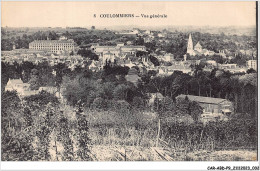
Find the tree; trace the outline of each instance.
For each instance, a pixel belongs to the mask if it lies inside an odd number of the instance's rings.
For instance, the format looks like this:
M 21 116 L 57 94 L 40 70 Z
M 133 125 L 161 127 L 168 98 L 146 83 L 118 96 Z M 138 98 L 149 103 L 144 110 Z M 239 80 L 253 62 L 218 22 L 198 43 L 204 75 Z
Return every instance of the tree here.
M 100 97 L 96 97 L 98 98 L 95 98 L 92 105 L 94 109 L 106 109 L 107 105 L 106 101 L 102 98 Z
M 114 99 L 119 100 L 127 100 L 127 96 L 128 90 L 129 87 L 123 84 L 118 84 L 120 85 L 116 86 L 113 92 L 113 95 Z
M 65 67 L 66 69 L 65 64 L 61 63 L 58 63 L 58 64 L 54 66 L 54 70 L 56 71 L 55 82 L 56 85 L 59 89 L 60 87 L 60 86 L 62 82 L 62 80 L 64 73 L 63 74 Z
M 144 44 L 144 39 L 139 36 L 135 41 L 135 45 L 143 46 Z
M 80 99 L 85 105 L 88 105 L 93 102 L 94 98 L 96 97 L 96 93 L 100 88 L 100 84 L 94 80 L 87 78 L 85 78 L 79 75 L 75 78 L 65 77 L 64 76 L 62 85 L 63 89 L 63 94 L 69 104 L 75 106 Z
M 104 72 L 103 72 L 105 76 L 110 75 L 127 75 L 129 70 L 129 67 L 125 66 L 124 67 L 115 65 L 116 66 L 111 66 L 111 65 L 110 61 L 106 61 L 106 64 L 103 69 L 104 69 Z
M 145 100 L 140 97 L 135 96 L 133 99 L 132 105 L 135 109 L 140 110 L 144 110 L 145 108 Z
M 59 104 L 58 98 L 54 95 L 50 93 L 45 91 L 41 91 L 39 94 L 28 96 L 23 99 L 27 102 L 27 104 L 30 106 L 34 104 L 38 104 L 40 107 L 44 107 L 48 104 L 50 103 L 55 105 L 58 104 Z
M 187 114 L 191 116 L 195 122 L 198 122 L 199 119 L 201 114 L 203 113 L 203 109 L 199 104 L 199 103 L 195 101 L 191 101 L 187 98 L 189 97 L 187 95 L 184 99 L 182 98 L 177 98 L 176 101 L 176 111 L 178 115 L 187 115 Z
M 88 146 L 90 143 L 90 139 L 88 135 L 89 127 L 88 128 L 88 123 L 84 115 L 82 115 L 83 113 L 82 105 L 80 101 L 77 104 L 76 108 L 77 126 L 77 130 L 78 130 L 77 134 L 79 145 L 79 147 L 77 151 L 77 155 L 79 156 L 81 160 L 86 161 L 90 160 L 92 158 L 90 158 L 88 153 L 90 152 Z
M 137 51 L 136 53 L 136 57 L 141 57 L 148 54 L 146 53 L 148 52 L 142 51 Z
M 31 76 L 30 73 L 31 75 L 31 70 L 36 67 L 32 62 L 25 61 L 21 64 L 22 72 L 22 78 L 23 82 L 28 82 Z
M 172 111 L 174 107 L 173 100 L 171 98 L 167 97 L 166 97 L 161 100 L 157 98 L 155 98 L 154 105 L 154 111 L 156 111 L 158 120 L 158 130 L 156 142 L 156 147 L 158 147 L 159 140 L 160 136 L 161 124 L 161 119 L 165 118 L 169 114 L 168 112 Z
M 34 160 L 50 160 L 52 155 L 54 158 L 56 154 L 56 160 L 59 161 L 58 157 L 57 140 L 61 141 L 61 136 L 66 137 L 61 134 L 60 119 L 63 118 L 62 113 L 58 105 L 54 103 L 49 102 L 48 104 L 43 107 L 45 108 L 40 108 L 40 110 L 36 108 L 36 110 L 32 110 L 33 114 L 33 116 L 37 116 L 38 117 L 34 117 L 33 128 L 37 130 L 39 135 L 33 135 L 36 136 L 34 140 L 35 142 L 34 148 L 36 149 L 37 155 L 36 155 Z M 51 144 L 51 140 L 54 140 L 55 153 L 49 153 L 49 149 Z M 62 159 L 66 158 L 64 156 L 66 155 L 62 155 Z M 41 139 L 43 137 L 38 137 L 41 136 L 46 136 Z M 32 109 L 34 108 L 30 106 L 31 110 Z M 46 156 L 42 158 L 41 156 Z M 64 143 L 63 146 L 65 146 Z M 33 104 L 36 105 L 38 104 Z
M 37 69 L 32 69 L 31 72 L 31 78 L 28 83 L 30 84 L 30 89 L 33 90 L 38 90 L 41 84 L 39 76 L 39 73 Z
M 24 110 L 24 116 L 26 124 L 27 127 L 32 126 L 33 123 L 32 114 L 29 108 L 30 107 L 25 107 Z
M 218 55 L 215 55 L 211 57 L 212 59 L 213 60 L 220 64 L 222 64 L 226 61 L 223 57 Z
M 114 110 L 115 111 L 122 116 L 125 117 L 126 121 L 128 117 L 129 118 L 131 106 L 130 105 L 127 101 L 123 100 L 111 100 L 113 101 L 109 101 L 108 105 L 110 109 Z
M 149 59 L 154 65 L 155 66 L 159 66 L 160 65 L 159 60 L 155 57 L 151 55 L 150 54 Z
M 190 102 L 187 96 L 183 99 L 184 98 L 177 98 L 176 101 L 176 113 L 179 115 L 183 115 L 188 114 L 190 113 L 189 108 L 189 104 Z
M 239 110 L 238 104 L 239 102 L 239 98 L 241 91 L 241 86 L 242 86 L 238 79 L 238 77 L 233 77 L 231 81 L 232 92 L 231 90 L 230 95 L 230 100 L 234 102 L 234 111 L 236 114 Z
M 70 56 L 74 56 L 74 52 L 72 50 L 70 53 Z
M 189 90 L 190 76 L 186 74 L 184 74 L 181 72 L 177 73 L 179 72 L 174 72 L 172 76 L 171 75 L 169 79 L 172 80 L 172 79 L 174 80 L 169 83 L 169 85 L 168 90 L 171 98 L 175 98 L 178 95 L 182 93 L 184 94 L 188 93 Z
M 79 49 L 77 53 L 77 54 L 83 56 L 81 57 L 89 58 L 91 60 L 98 60 L 99 59 L 98 55 L 97 55 L 90 50 L 83 49 Z
M 98 96 L 102 97 L 104 99 L 108 99 L 108 100 L 113 98 L 113 92 L 115 88 L 115 84 L 111 82 L 107 82 L 103 83 L 103 84 L 100 91 L 98 93 L 99 95 Z
M 156 76 L 157 72 L 154 70 L 150 70 L 149 69 L 148 74 L 149 77 Z
M 149 87 L 150 88 L 149 92 L 161 92 L 161 91 L 163 87 L 163 81 L 162 83 L 163 78 L 159 76 L 157 76 L 155 77 L 150 80 Z
M 247 70 L 247 74 L 254 73 L 258 73 L 252 68 L 251 68 Z
M 54 76 L 52 72 L 53 72 L 52 67 L 47 63 L 49 62 L 45 61 L 43 62 L 37 64 L 39 65 L 36 65 L 36 69 L 37 69 L 39 74 L 38 75 L 39 78 L 41 83 L 41 86 L 55 86 L 55 80 Z
M 63 161 L 73 161 L 74 157 L 72 141 L 70 137 L 70 129 L 68 123 L 68 119 L 64 117 L 62 117 L 59 121 L 59 135 L 58 139 L 62 142 L 64 148 L 64 152 L 62 158 Z
M 192 100 L 189 104 L 189 113 L 195 122 L 198 122 L 201 114 L 203 113 L 203 109 L 202 108 L 198 103 L 199 102 L 193 101 Z
M 8 91 L 6 92 L 2 92 L 1 97 L 2 104 L 1 107 L 1 130 L 2 128 L 1 134 L 2 148 L 1 146 L 2 156 L 2 160 L 12 160 L 12 157 L 9 157 L 9 155 L 12 155 L 13 151 L 18 153 L 19 155 L 21 152 L 21 148 L 17 146 L 17 142 L 19 143 L 19 139 L 17 139 L 17 141 L 15 141 L 13 132 L 14 130 L 18 133 L 20 133 L 19 129 L 20 130 L 22 126 L 22 119 L 20 109 L 21 111 L 21 105 L 20 100 L 17 94 L 18 93 L 14 91 L 10 92 Z
M 209 96 L 208 91 L 207 91 L 210 86 L 210 79 L 209 77 L 210 73 L 208 72 L 203 71 L 202 68 L 202 67 L 196 65 L 195 68 L 194 72 L 194 76 L 191 81 L 193 82 L 195 88 L 197 86 L 198 97 L 199 96 L 203 95 L 205 96 Z
M 156 42 L 154 41 L 150 42 L 144 44 L 147 49 L 148 52 L 154 52 L 156 49 Z
M 239 53 L 234 57 L 236 58 L 231 59 L 230 63 L 234 63 L 240 65 L 241 66 L 245 66 L 246 64 L 246 58 L 244 57 L 243 56 L 241 53 Z
M 34 153 L 32 147 L 32 142 L 34 131 L 30 129 L 32 125 L 32 119 L 31 112 L 27 106 L 23 104 L 15 91 L 10 92 L 8 91 L 6 92 L 2 92 L 1 97 L 2 97 L 1 114 L 1 139 L 2 143 L 1 150 L 2 154 L 1 156 L 2 161 L 20 161 L 33 160 Z
M 49 147 L 49 143 L 50 141 L 49 136 L 51 132 L 50 133 L 50 128 L 46 125 L 45 124 L 45 120 L 44 122 L 40 124 L 42 125 L 36 130 L 36 135 L 39 141 L 37 152 L 37 156 L 33 156 L 36 157 L 36 160 L 47 160 L 47 162 L 50 158 Z

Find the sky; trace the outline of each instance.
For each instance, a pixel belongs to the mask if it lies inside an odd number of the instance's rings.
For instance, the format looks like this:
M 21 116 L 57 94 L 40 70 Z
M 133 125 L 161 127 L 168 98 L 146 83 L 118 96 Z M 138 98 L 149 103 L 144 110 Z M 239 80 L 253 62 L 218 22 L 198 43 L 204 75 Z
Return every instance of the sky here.
M 9 27 L 74 27 L 103 26 L 107 27 L 112 26 L 125 26 L 129 25 L 144 26 L 184 26 L 188 25 L 197 26 L 256 26 L 256 5 L 254 1 L 248 2 L 227 2 L 223 1 L 215 2 L 171 2 L 167 1 L 161 2 L 138 2 L 134 1 L 130 2 L 117 1 L 111 2 L 73 2 L 69 1 L 57 2 L 34 2 L 30 1 L 24 2 L 2 2 L 1 13 L 2 27 L 8 26 Z M 100 14 L 133 14 L 141 17 L 135 18 L 100 18 Z M 149 15 L 156 14 L 166 14 L 168 18 L 142 18 L 141 14 Z M 94 14 L 96 14 L 96 18 L 93 18 Z

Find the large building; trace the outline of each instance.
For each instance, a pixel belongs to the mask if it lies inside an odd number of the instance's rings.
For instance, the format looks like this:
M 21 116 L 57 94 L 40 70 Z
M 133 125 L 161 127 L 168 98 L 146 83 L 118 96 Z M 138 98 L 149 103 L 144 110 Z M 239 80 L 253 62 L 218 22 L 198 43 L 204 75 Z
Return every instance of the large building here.
M 117 58 L 121 59 L 126 57 L 127 56 L 135 56 L 137 51 L 146 51 L 146 47 L 144 46 L 137 46 L 125 45 L 121 43 L 118 43 L 117 46 L 106 46 L 92 45 L 91 47 L 91 51 L 99 56 L 100 60 L 103 61 L 103 65 L 104 64 L 106 60 L 110 60 L 112 62 Z
M 123 46 L 120 44 L 116 45 L 118 46 L 103 46 L 95 45 L 91 46 L 91 50 L 95 53 L 101 57 L 102 55 L 103 57 L 103 54 L 108 52 L 108 51 L 112 53 L 116 56 L 125 55 L 127 54 L 132 55 L 136 55 L 134 54 L 138 51 L 146 51 L 146 50 L 145 46 L 132 46 L 126 45 L 128 46 L 123 45 Z
M 257 60 L 248 60 L 247 63 L 247 67 L 250 69 L 251 68 L 257 71 Z
M 198 55 L 201 56 L 199 55 L 211 56 L 215 54 L 215 52 L 207 50 L 208 49 L 203 49 L 199 42 L 197 42 L 197 43 L 193 48 L 193 43 L 191 34 L 189 34 L 189 37 L 187 45 L 187 54 L 188 54 L 192 56 Z
M 67 52 L 69 53 L 75 50 L 75 42 L 71 39 L 66 39 L 62 38 L 58 40 L 36 40 L 30 43 L 29 44 L 29 49 L 40 50 L 44 50 L 49 51 L 55 53 L 62 53 Z

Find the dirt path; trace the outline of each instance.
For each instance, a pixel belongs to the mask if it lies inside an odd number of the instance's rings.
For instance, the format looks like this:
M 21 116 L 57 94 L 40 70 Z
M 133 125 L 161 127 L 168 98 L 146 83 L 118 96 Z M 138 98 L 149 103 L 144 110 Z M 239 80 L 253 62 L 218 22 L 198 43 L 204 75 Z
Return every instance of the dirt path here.
M 51 157 L 51 161 L 62 161 L 63 146 L 62 145 L 59 141 L 56 140 L 55 132 L 53 131 L 50 135 L 50 139 L 49 152 Z

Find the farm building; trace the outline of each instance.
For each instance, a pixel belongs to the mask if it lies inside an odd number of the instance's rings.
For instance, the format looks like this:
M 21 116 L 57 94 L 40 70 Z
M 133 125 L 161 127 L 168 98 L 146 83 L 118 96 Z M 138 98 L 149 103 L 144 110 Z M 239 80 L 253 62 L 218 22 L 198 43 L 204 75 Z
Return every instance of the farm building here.
M 226 99 L 218 98 L 206 97 L 200 96 L 186 95 L 181 94 L 175 98 L 184 98 L 187 96 L 187 97 L 190 101 L 194 101 L 198 102 L 203 109 L 205 113 L 218 113 L 227 114 L 227 115 L 232 113 L 233 111 L 233 107 L 232 102 L 231 102 Z
M 194 101 L 198 102 L 201 107 L 203 108 L 203 113 L 201 116 L 202 123 L 203 122 L 213 121 L 222 120 L 227 120 L 229 116 L 233 113 L 233 106 L 232 102 L 231 102 L 226 99 L 219 98 L 205 97 L 201 96 L 185 95 L 182 94 L 178 96 L 175 98 L 185 98 L 187 97 L 190 101 Z

